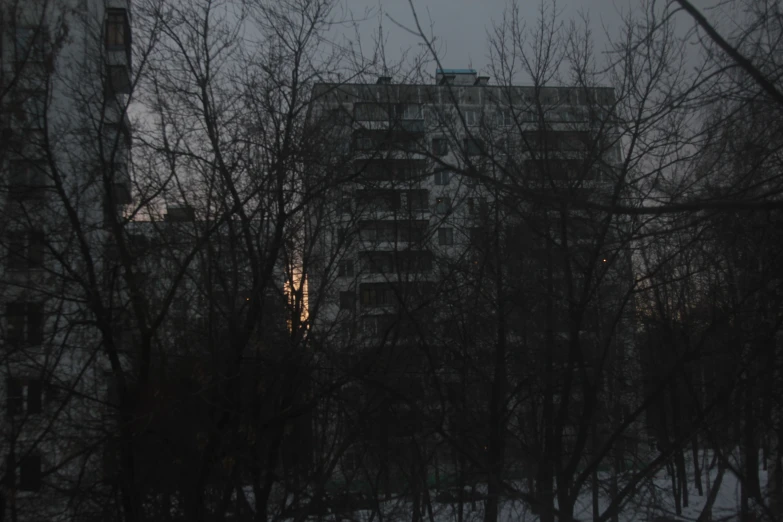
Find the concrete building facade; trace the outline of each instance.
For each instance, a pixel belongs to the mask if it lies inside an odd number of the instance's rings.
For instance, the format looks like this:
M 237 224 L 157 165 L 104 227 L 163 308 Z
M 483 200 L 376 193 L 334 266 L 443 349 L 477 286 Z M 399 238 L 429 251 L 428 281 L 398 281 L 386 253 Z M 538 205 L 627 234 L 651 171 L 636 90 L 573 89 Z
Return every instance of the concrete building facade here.
M 491 397 L 499 374 L 510 390 L 529 378 L 532 393 L 545 389 L 543 374 L 558 375 L 546 384 L 549 396 L 561 406 L 565 371 L 588 375 L 596 365 L 620 364 L 631 343 L 632 329 L 624 298 L 632 285 L 626 224 L 597 210 L 616 196 L 620 143 L 609 117 L 614 101 L 613 89 L 596 87 L 531 87 L 491 85 L 491 79 L 468 69 L 437 70 L 434 84 L 396 84 L 384 76 L 374 84 L 320 84 L 314 87 L 311 124 L 322 125 L 333 141 L 327 157 L 346 166 L 322 211 L 310 219 L 318 256 L 309 276 L 309 301 L 319 311 L 312 326 L 328 368 L 336 367 L 356 377 L 354 408 L 361 410 L 376 400 L 384 405 L 369 422 L 345 467 L 350 476 L 364 466 L 410 466 L 405 472 L 455 478 L 459 457 L 442 448 L 472 447 L 478 462 L 486 460 Z M 519 401 L 505 428 L 523 433 L 541 407 L 538 399 Z M 602 395 L 607 409 L 628 410 L 619 390 L 604 382 Z M 410 470 L 423 439 L 432 452 L 425 470 Z M 575 419 L 584 403 L 577 386 L 570 384 L 573 396 L 566 406 Z M 519 461 L 535 468 L 534 457 L 519 454 Z M 348 425 L 360 418 L 345 414 Z M 316 171 L 312 183 L 321 183 Z
M 102 481 L 102 446 L 113 422 L 106 415 L 106 372 L 110 367 L 104 343 L 113 293 L 106 254 L 107 228 L 118 222 L 124 206 L 132 201 L 129 162 L 131 133 L 125 112 L 132 78 L 131 57 L 130 4 L 128 0 L 48 1 L 3 1 L 0 5 L 0 36 L 3 42 L 0 69 L 0 184 L 0 309 L 3 315 L 0 342 L 2 420 L 0 427 L 1 478 L 0 513 L 10 520 L 68 519 L 100 515 L 107 492 Z M 122 358 L 120 339 L 116 337 L 116 353 Z

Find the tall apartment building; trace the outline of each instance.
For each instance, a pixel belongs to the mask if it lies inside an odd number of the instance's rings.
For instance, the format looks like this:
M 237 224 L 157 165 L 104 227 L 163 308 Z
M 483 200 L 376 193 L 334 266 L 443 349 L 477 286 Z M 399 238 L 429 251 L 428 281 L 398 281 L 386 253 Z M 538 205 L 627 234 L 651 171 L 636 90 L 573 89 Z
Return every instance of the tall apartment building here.
M 615 97 L 611 88 L 497 86 L 473 70 L 438 70 L 434 85 L 393 84 L 390 78 L 379 78 L 376 84 L 316 84 L 310 123 L 321 126 L 332 141 L 324 161 L 346 165 L 323 205 L 329 210 L 312 213 L 310 229 L 318 254 L 308 280 L 310 308 L 319 310 L 312 327 L 323 352 L 324 367 L 339 368 L 356 378 L 355 396 L 345 399 L 356 407 L 342 421 L 362 423 L 360 436 L 343 469 L 348 476 L 365 466 L 410 467 L 403 472 L 432 474 L 431 470 L 413 472 L 412 441 L 427 438 L 433 456 L 422 459 L 445 475 L 455 475 L 459 452 L 444 453 L 443 447 L 475 448 L 477 462 L 485 458 L 495 358 L 502 343 L 504 374 L 511 390 L 525 382 L 534 395 L 545 386 L 543 375 L 578 370 L 617 360 L 630 341 L 628 315 L 621 302 L 631 283 L 629 248 L 623 243 L 624 225 L 589 206 L 589 202 L 609 202 L 618 181 L 615 170 L 620 160 L 617 135 L 608 118 Z M 536 398 L 518 403 L 508 425 L 523 432 L 542 408 Z M 621 391 L 614 389 L 605 406 L 621 412 L 604 417 L 622 417 Z M 576 419 L 581 398 L 573 391 L 569 407 Z M 562 404 L 562 391 L 549 381 L 549 395 Z M 445 426 L 452 443 L 444 445 L 436 427 Z M 320 188 L 329 183 L 314 172 L 311 181 Z M 393 487 L 395 470 L 388 470 L 388 487 Z
M 110 264 L 106 258 L 107 229 L 131 200 L 128 160 L 131 138 L 125 110 L 132 77 L 131 60 L 130 4 L 128 0 L 76 0 L 15 2 L 0 2 L 0 35 L 2 42 L 0 77 L 0 305 L 3 314 L 0 335 L 0 400 L 4 406 L 0 427 L 0 479 L 0 516 L 10 520 L 70 519 L 98 516 L 110 494 L 103 486 L 101 472 L 102 446 L 111 429 L 106 414 L 106 371 L 109 367 L 105 342 L 114 302 Z

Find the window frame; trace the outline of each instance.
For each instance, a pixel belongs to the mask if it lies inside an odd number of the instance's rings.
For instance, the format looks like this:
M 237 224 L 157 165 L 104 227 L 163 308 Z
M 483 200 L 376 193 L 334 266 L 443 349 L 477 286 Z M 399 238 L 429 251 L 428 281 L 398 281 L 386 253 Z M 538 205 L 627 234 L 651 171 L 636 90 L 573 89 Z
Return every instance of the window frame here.
M 353 260 L 343 260 L 338 263 L 338 277 L 351 277 L 355 275 L 354 263 Z
M 350 289 L 346 291 L 339 291 L 339 310 L 345 310 L 354 311 L 356 306 L 356 293 Z
M 45 235 L 43 231 L 39 229 L 34 229 L 30 230 L 12 230 L 7 233 L 7 246 L 8 254 L 6 260 L 6 268 L 11 271 L 19 271 L 39 269 L 44 268 L 45 258 Z
M 450 213 L 452 208 L 451 199 L 449 196 L 439 196 L 435 198 L 435 209 L 436 213 L 441 215 L 445 215 Z
M 9 417 L 20 415 L 29 415 L 42 413 L 43 406 L 44 384 L 40 378 L 26 377 L 14 377 L 8 376 L 6 383 L 7 411 Z
M 129 24 L 126 10 L 117 8 L 107 9 L 105 21 L 105 32 L 104 39 L 107 50 L 127 50 L 130 46 L 130 37 Z
M 454 242 L 454 229 L 451 227 L 438 227 L 438 242 L 439 246 L 453 246 Z
M 452 176 L 450 171 L 445 169 L 443 169 L 434 171 L 434 185 L 445 186 L 450 183 Z
M 433 156 L 440 157 L 447 155 L 449 151 L 448 140 L 444 137 L 433 137 L 431 142 L 432 152 Z
M 6 325 L 6 342 L 11 345 L 15 346 L 24 345 L 38 345 L 43 344 L 44 336 L 45 312 L 44 304 L 39 302 L 15 301 L 6 303 L 5 313 Z M 9 334 L 13 331 L 14 335 Z

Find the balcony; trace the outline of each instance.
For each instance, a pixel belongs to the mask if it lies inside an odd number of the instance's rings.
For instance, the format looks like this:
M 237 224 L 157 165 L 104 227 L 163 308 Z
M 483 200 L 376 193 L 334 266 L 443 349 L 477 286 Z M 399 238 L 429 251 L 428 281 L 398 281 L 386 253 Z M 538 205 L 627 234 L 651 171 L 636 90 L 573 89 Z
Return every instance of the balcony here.
M 115 163 L 111 165 L 111 170 L 110 175 L 112 179 L 112 187 L 114 203 L 118 205 L 126 205 L 132 203 L 131 190 L 131 183 L 130 176 L 127 164 L 123 163 Z
M 127 9 L 124 7 L 107 9 L 105 28 L 105 43 L 107 74 L 107 87 L 110 92 L 117 94 L 128 94 L 130 90 L 131 78 L 131 35 Z
M 106 79 L 108 88 L 107 91 L 112 94 L 130 94 L 131 82 L 131 76 L 129 63 L 125 58 L 125 50 L 113 51 L 107 51 L 107 75 Z

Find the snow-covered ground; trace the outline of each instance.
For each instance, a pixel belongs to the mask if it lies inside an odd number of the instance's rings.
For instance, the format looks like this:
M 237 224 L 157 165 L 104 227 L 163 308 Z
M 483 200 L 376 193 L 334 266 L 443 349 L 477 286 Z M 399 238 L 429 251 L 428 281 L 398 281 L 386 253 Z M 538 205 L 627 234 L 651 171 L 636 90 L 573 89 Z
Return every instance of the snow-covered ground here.
M 704 509 L 710 489 L 715 483 L 718 474 L 717 465 L 710 470 L 708 479 L 702 470 L 703 496 L 699 495 L 693 483 L 693 470 L 690 462 L 688 468 L 689 494 L 689 506 L 682 508 L 682 514 L 677 517 L 672 492 L 671 478 L 665 470 L 659 471 L 654 478 L 641 485 L 638 490 L 624 505 L 618 518 L 620 522 L 646 522 L 661 517 L 686 521 L 695 521 Z M 353 520 L 365 522 L 374 522 L 378 520 L 411 521 L 412 504 L 408 498 L 393 498 L 379 502 L 380 513 L 369 510 L 350 512 L 330 512 L 310 520 Z M 725 470 L 720 488 L 712 508 L 712 521 L 737 521 L 740 510 L 740 484 L 738 478 L 729 470 Z M 501 504 L 498 522 L 537 522 L 539 518 L 526 503 L 520 500 L 504 500 Z M 439 491 L 432 490 L 431 495 L 432 501 L 432 512 L 425 508 L 422 518 L 423 522 L 456 522 L 458 518 L 458 504 L 435 501 Z M 574 512 L 575 520 L 592 521 L 592 495 L 588 484 L 578 498 Z M 475 502 L 468 501 L 463 504 L 462 522 L 478 522 L 483 520 L 483 502 L 479 500 Z M 601 515 L 609 505 L 611 500 L 605 488 L 611 477 L 607 472 L 599 475 L 601 489 L 599 505 Z M 767 472 L 760 468 L 759 476 L 763 492 L 767 484 Z M 485 488 L 479 484 L 475 491 L 482 493 Z M 524 491 L 524 484 L 518 483 L 517 488 Z M 278 518 L 271 514 L 272 519 Z M 469 492 L 466 488 L 466 498 Z

